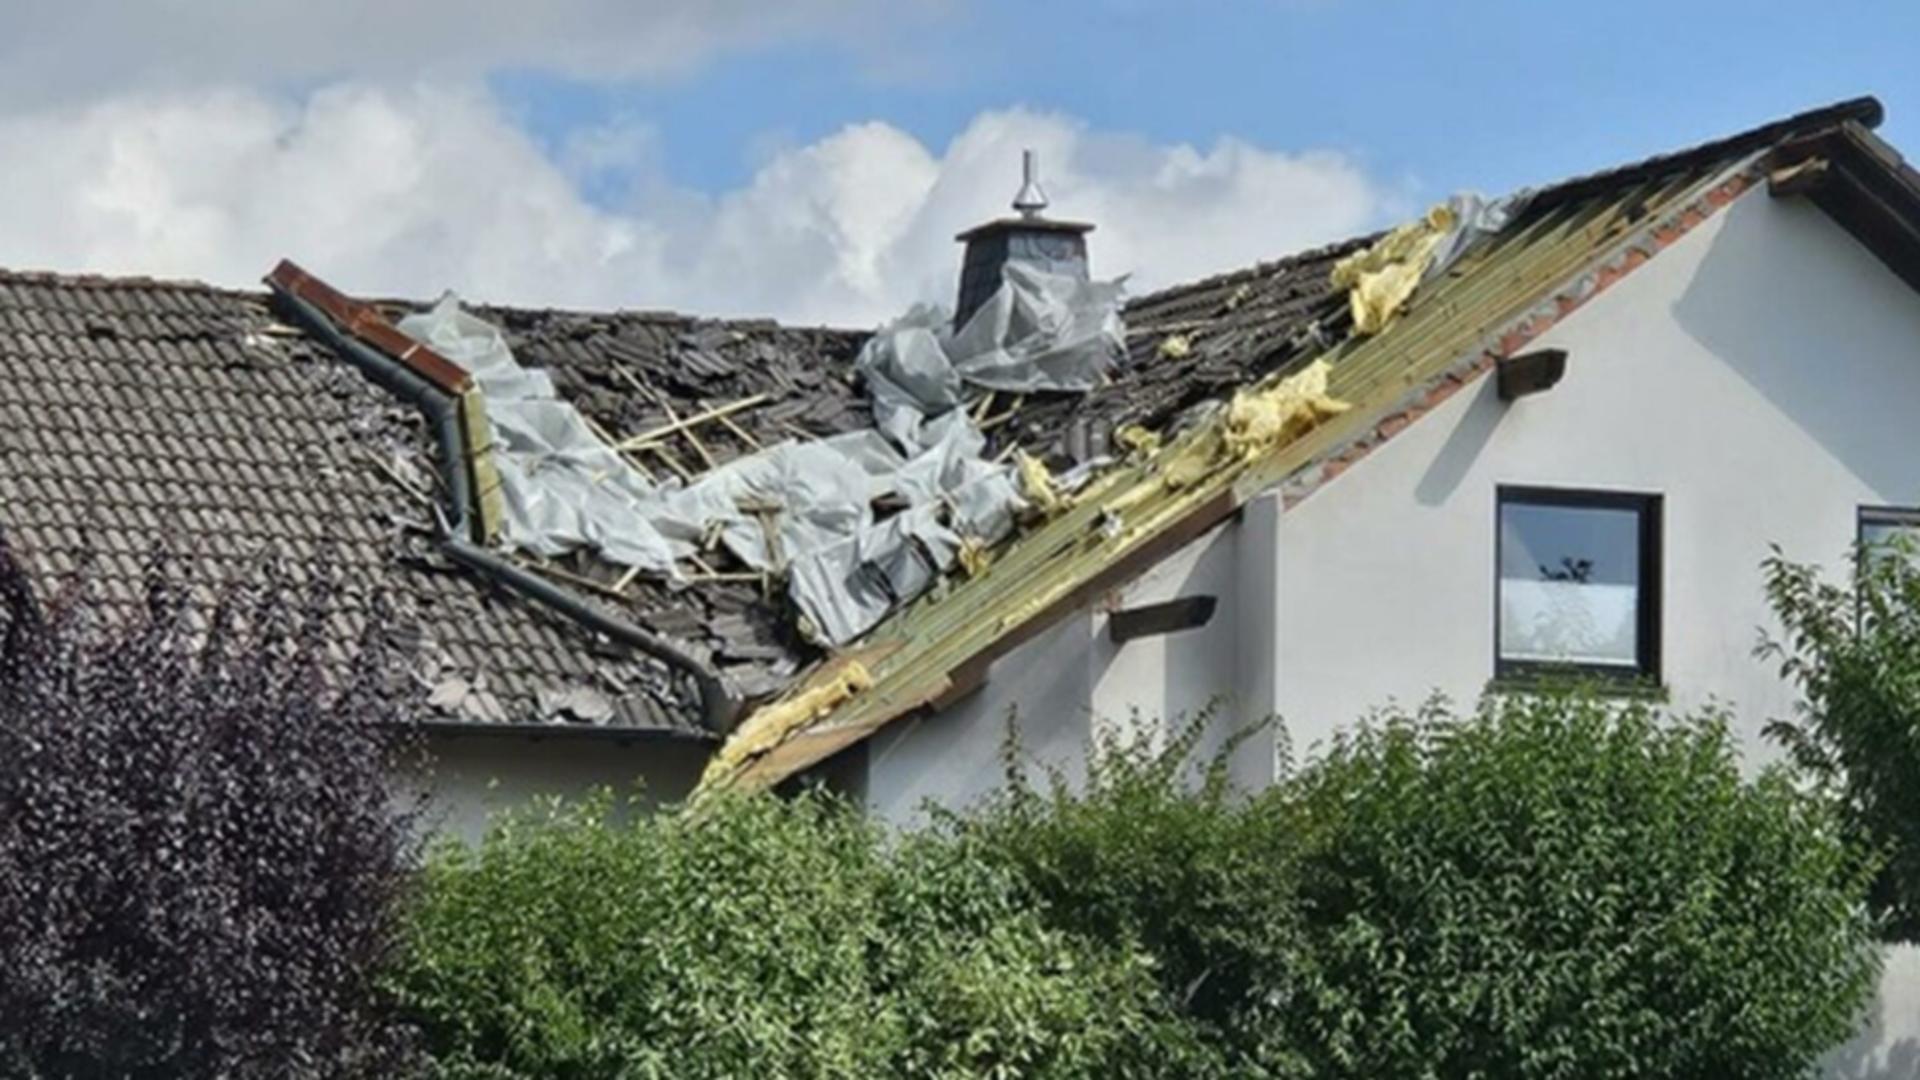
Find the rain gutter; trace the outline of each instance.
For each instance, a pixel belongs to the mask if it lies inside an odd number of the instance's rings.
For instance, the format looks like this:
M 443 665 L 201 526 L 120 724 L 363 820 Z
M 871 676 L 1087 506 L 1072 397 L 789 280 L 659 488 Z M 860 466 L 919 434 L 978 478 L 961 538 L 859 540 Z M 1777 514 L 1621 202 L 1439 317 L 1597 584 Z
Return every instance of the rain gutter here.
M 442 539 L 442 550 L 455 561 L 531 599 L 549 607 L 580 624 L 689 674 L 695 681 L 700 696 L 703 727 L 719 736 L 730 731 L 739 706 L 715 669 L 678 646 L 627 621 L 611 615 L 564 588 L 451 532 Z
M 265 280 L 298 323 L 379 385 L 419 409 L 427 419 L 439 447 L 442 479 L 445 483 L 450 514 L 439 522 L 441 548 L 449 558 L 511 591 L 551 609 L 586 628 L 632 648 L 692 677 L 699 691 L 702 726 L 718 736 L 730 732 L 741 706 L 715 668 L 673 643 L 593 605 L 580 596 L 472 542 L 471 488 L 461 464 L 466 452 L 454 390 L 443 384 L 447 372 L 429 367 L 439 378 L 430 377 L 414 366 L 365 343 L 302 293 L 324 285 L 291 263 L 285 261 Z M 436 355 L 432 359 L 458 371 Z

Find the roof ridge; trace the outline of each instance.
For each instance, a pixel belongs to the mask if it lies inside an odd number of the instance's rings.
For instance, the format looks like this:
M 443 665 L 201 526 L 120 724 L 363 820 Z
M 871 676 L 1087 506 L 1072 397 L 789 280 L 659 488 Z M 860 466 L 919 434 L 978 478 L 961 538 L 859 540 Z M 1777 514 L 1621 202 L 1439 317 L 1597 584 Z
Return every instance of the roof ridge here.
M 1637 172 L 1658 173 L 1684 168 L 1689 164 L 1720 158 L 1748 144 L 1755 149 L 1793 135 L 1854 121 L 1872 129 L 1884 120 L 1885 108 L 1875 96 L 1863 95 L 1792 114 L 1742 131 L 1622 164 L 1544 184 L 1535 192 L 1534 201 L 1538 206 L 1556 203 L 1589 193 L 1592 188 L 1615 184 Z M 1367 234 L 1304 249 L 1201 278 L 1178 283 L 1129 299 L 1128 308 L 1175 299 L 1190 291 L 1198 291 L 1237 280 L 1247 280 L 1362 247 L 1385 233 L 1382 229 Z
M 1536 206 L 1553 205 L 1591 194 L 1597 189 L 1626 182 L 1640 174 L 1646 178 L 1711 163 L 1745 151 L 1756 150 L 1794 136 L 1854 121 L 1873 129 L 1883 121 L 1885 114 L 1883 103 L 1869 94 L 1802 111 L 1731 134 L 1686 146 L 1627 163 L 1569 177 L 1540 187 L 1532 198 Z
M 872 328 L 834 325 L 820 322 L 788 322 L 769 316 L 717 315 L 657 308 L 580 308 L 560 306 L 521 305 L 474 299 L 462 294 L 461 303 L 476 311 L 501 313 L 519 317 L 544 317 L 590 319 L 610 319 L 666 325 L 720 326 L 729 328 L 846 334 L 871 334 Z M 421 301 L 390 298 L 373 302 L 387 304 L 417 304 Z
M 189 292 L 239 298 L 265 299 L 268 295 L 266 290 L 216 285 L 194 278 L 170 278 L 139 274 L 116 274 L 96 272 L 71 272 L 46 269 L 25 269 L 0 266 L 0 284 L 22 284 L 95 289 L 138 289 Z
M 817 332 L 842 335 L 869 335 L 872 329 L 819 323 L 786 322 L 769 316 L 714 315 L 696 312 L 641 308 L 576 308 L 477 301 L 460 293 L 461 303 L 472 308 L 524 318 L 550 317 L 588 319 L 607 319 L 691 328 L 717 326 L 735 330 Z M 90 271 L 76 272 L 37 268 L 17 268 L 0 265 L 0 285 L 29 285 L 70 289 L 162 291 L 265 302 L 273 295 L 268 289 L 218 285 L 194 278 L 158 277 L 146 274 L 124 274 Z M 422 309 L 431 306 L 435 299 L 384 295 L 368 298 L 364 302 L 380 307 L 402 307 Z
M 1238 280 L 1251 280 L 1293 269 L 1302 264 L 1343 255 L 1367 246 L 1383 235 L 1385 230 L 1375 230 L 1368 233 L 1318 245 L 1212 274 L 1206 277 L 1184 281 L 1130 298 L 1125 306 L 1129 309 L 1153 303 L 1160 303 L 1177 298 L 1184 294 L 1217 287 Z

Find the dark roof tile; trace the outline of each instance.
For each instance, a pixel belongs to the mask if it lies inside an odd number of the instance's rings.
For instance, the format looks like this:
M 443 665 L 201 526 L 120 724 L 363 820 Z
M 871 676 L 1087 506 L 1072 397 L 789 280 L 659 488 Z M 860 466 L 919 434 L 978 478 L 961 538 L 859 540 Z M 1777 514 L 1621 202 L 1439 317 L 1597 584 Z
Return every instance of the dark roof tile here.
M 392 415 L 394 402 L 316 345 L 267 329 L 277 323 L 263 295 L 196 285 L 0 273 L 0 524 L 48 592 L 78 568 L 81 551 L 93 551 L 96 595 L 111 609 L 139 603 L 144 560 L 156 539 L 168 542 L 195 595 L 208 598 L 218 582 L 249 567 L 264 545 L 276 548 L 301 580 L 327 558 L 349 584 L 348 610 L 371 588 L 391 590 L 413 612 L 420 638 L 441 643 L 442 657 L 486 681 L 514 719 L 530 717 L 537 693 L 559 679 L 582 679 L 609 661 L 592 656 L 584 635 L 523 603 L 491 597 L 483 582 L 403 560 L 390 538 L 401 521 L 418 519 L 418 505 L 367 462 L 384 429 L 366 418 Z M 649 711 L 623 698 L 613 719 L 622 725 L 687 728 L 692 712 L 677 705 Z M 330 646 L 343 659 L 357 634 L 357 617 L 335 620 L 342 637 Z M 648 664 L 623 659 L 613 664 L 638 679 Z

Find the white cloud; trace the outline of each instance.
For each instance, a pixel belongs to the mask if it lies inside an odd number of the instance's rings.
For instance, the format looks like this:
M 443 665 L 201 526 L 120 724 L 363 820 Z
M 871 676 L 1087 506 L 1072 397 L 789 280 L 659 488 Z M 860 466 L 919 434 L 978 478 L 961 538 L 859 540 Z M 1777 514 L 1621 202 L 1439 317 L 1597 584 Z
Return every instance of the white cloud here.
M 1100 132 L 1067 117 L 1016 110 L 982 113 L 946 148 L 930 148 L 886 123 L 855 124 L 819 141 L 774 152 L 744 187 L 710 197 L 664 183 L 651 133 L 639 123 L 576 134 L 553 160 L 482 91 L 457 83 L 423 81 L 403 90 L 345 82 L 295 99 L 246 90 L 174 92 L 0 115 L 0 265 L 201 278 L 223 284 L 249 284 L 287 255 L 355 293 L 430 296 L 447 286 L 484 300 L 590 307 L 665 307 L 864 325 L 893 315 L 914 299 L 948 299 L 960 255 L 952 233 L 1003 211 L 1016 183 L 1019 148 L 1038 148 L 1056 214 L 1093 221 L 1096 273 L 1132 272 L 1141 290 L 1268 258 L 1376 225 L 1393 200 L 1352 161 L 1332 153 L 1285 154 L 1228 139 L 1204 149 Z M 613 176 L 632 192 L 618 201 L 583 198 L 581 187 Z
M 922 27 L 951 0 L 391 0 L 7 0 L 0 24 L 0 101 L 75 99 L 95 92 L 232 83 L 256 85 L 314 80 L 464 76 L 501 69 L 540 70 L 590 78 L 648 78 L 689 72 L 718 53 L 794 41 L 823 41 L 871 53 L 896 32 Z

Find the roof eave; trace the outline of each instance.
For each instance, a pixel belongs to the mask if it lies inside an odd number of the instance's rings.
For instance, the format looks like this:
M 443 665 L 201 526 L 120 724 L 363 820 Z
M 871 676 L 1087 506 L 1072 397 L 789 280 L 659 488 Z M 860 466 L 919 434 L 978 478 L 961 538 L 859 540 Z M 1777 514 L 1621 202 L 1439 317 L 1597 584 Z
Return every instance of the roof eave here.
M 1920 174 L 1888 143 L 1872 132 L 1866 122 L 1848 122 L 1780 145 L 1770 164 L 1770 189 L 1776 197 L 1805 196 L 1913 288 L 1920 292 Z
M 494 737 L 520 738 L 532 741 L 559 740 L 604 742 L 680 742 L 710 747 L 720 742 L 720 736 L 709 731 L 670 727 L 649 727 L 615 724 L 592 724 L 576 722 L 536 723 L 513 722 L 495 723 L 435 719 L 421 721 L 410 726 L 424 735 L 443 738 Z

